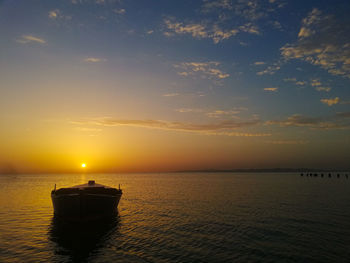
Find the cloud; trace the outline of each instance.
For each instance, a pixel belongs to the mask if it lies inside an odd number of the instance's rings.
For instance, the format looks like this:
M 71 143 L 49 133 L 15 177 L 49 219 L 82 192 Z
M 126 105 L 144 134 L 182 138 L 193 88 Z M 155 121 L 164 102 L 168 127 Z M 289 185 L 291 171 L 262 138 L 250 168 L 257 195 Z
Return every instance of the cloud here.
M 204 0 L 201 9 L 200 20 L 190 22 L 186 21 L 179 22 L 172 18 L 168 18 L 163 21 L 168 31 L 164 31 L 164 35 L 169 37 L 175 34 L 188 34 L 197 39 L 212 39 L 215 44 L 235 36 L 239 33 L 246 33 L 260 35 L 261 33 L 257 21 L 263 18 L 268 18 L 269 14 L 284 6 L 280 1 L 274 1 L 269 4 L 261 3 L 264 1 L 258 0 Z M 272 21 L 268 20 L 266 24 L 281 29 L 281 24 L 277 21 Z
M 180 69 L 178 73 L 179 75 L 184 76 L 188 76 L 192 75 L 199 74 L 203 77 L 211 79 L 217 79 L 219 80 L 227 78 L 231 75 L 225 73 L 219 69 L 217 68 L 220 64 L 219 62 L 215 62 L 211 61 L 212 62 L 184 62 L 179 64 L 175 64 L 174 67 Z
M 267 16 L 267 10 L 264 9 L 259 0 L 241 0 L 243 1 L 238 1 L 235 3 L 234 10 L 236 15 L 241 16 L 248 20 L 253 21 L 260 19 Z
M 322 86 L 322 82 L 318 79 L 310 79 L 310 81 L 299 81 L 295 78 L 285 78 L 284 81 L 287 82 L 294 82 L 295 85 L 300 86 L 304 86 L 308 84 L 316 88 L 314 89 L 321 92 L 322 91 L 328 92 L 332 89 L 330 87 L 326 87 Z
M 264 74 L 272 75 L 276 73 L 276 71 L 280 70 L 280 65 L 278 63 L 274 63 L 272 66 L 268 66 L 265 70 L 260 71 L 255 74 L 260 75 L 266 75 Z
M 25 43 L 30 43 L 35 42 L 33 43 L 45 44 L 47 43 L 46 40 L 42 39 L 43 38 L 36 37 L 32 35 L 22 35 L 21 38 L 16 40 L 18 43 L 27 44 Z
M 126 10 L 122 8 L 118 9 L 113 9 L 113 11 L 114 13 L 122 15 L 126 13 Z
M 303 81 L 296 81 L 295 84 L 299 86 L 303 86 L 307 84 L 307 82 Z
M 283 31 L 283 29 L 281 23 L 278 21 L 275 21 L 271 22 L 271 23 L 275 29 L 277 29 Z
M 161 96 L 168 97 L 172 97 L 180 95 L 177 93 L 166 93 L 168 94 L 164 94 Z
M 89 57 L 83 60 L 86 62 L 92 63 L 105 62 L 106 60 L 107 59 L 93 57 Z
M 191 108 L 184 108 L 176 109 L 175 111 L 182 113 L 204 113 L 207 117 L 214 118 L 233 118 L 237 119 L 240 117 L 236 116 L 236 115 L 240 113 L 241 111 L 246 110 L 248 109 L 243 107 L 242 107 L 238 107 L 230 110 L 219 110 L 207 111 L 203 109 Z
M 60 11 L 57 9 L 49 11 L 49 18 L 54 19 L 58 18 Z
M 326 130 L 333 129 L 350 129 L 350 121 L 349 123 L 350 116 L 350 112 L 341 112 L 334 115 L 323 117 L 310 117 L 297 114 L 290 116 L 283 120 L 271 120 L 264 123 L 267 125 L 278 125 L 282 127 L 307 127 L 313 129 L 322 129 Z
M 279 0 L 268 0 L 269 4 L 264 4 L 265 1 L 257 0 L 203 0 L 204 4 L 203 4 L 201 9 L 202 13 L 217 13 L 222 16 L 226 17 L 231 15 L 236 18 L 239 17 L 243 18 L 249 21 L 255 21 L 264 18 L 268 18 L 269 14 L 284 6 L 286 2 Z
M 332 89 L 329 87 L 317 87 L 314 89 L 321 92 L 322 91 L 328 92 Z
M 285 82 L 295 82 L 298 80 L 295 78 L 287 78 L 283 79 Z
M 236 114 L 240 113 L 240 110 L 217 110 L 210 112 L 206 113 L 207 116 L 213 118 L 232 117 L 237 118 L 239 117 L 235 116 Z
M 308 142 L 310 141 L 300 140 L 274 140 L 272 141 L 266 141 L 266 143 L 280 145 L 302 145 L 310 143 Z
M 254 62 L 254 65 L 264 65 L 265 63 L 266 62 L 256 61 L 258 62 Z
M 77 125 L 90 125 L 110 127 L 121 126 L 138 127 L 164 130 L 175 131 L 190 132 L 211 135 L 243 136 L 268 136 L 271 134 L 261 134 L 239 133 L 232 130 L 247 127 L 254 126 L 260 123 L 260 119 L 255 119 L 244 121 L 240 121 L 228 120 L 222 121 L 215 123 L 206 123 L 202 124 L 179 122 L 172 122 L 160 120 L 126 120 L 116 119 L 104 117 L 105 118 L 99 118 L 80 121 L 74 121 L 70 123 Z
M 302 20 L 302 24 L 298 34 L 298 38 L 296 42 L 292 44 L 287 44 L 280 49 L 282 55 L 286 60 L 295 59 L 299 59 L 320 67 L 326 70 L 333 75 L 342 75 L 350 78 L 350 23 L 347 21 L 338 20 L 340 16 L 336 17 L 331 15 L 324 15 L 319 9 L 315 8 Z
M 180 22 L 175 22 L 169 19 L 165 19 L 164 22 L 167 28 L 177 34 L 190 34 L 194 38 L 200 39 L 207 38 L 212 39 L 215 44 L 219 43 L 221 41 L 229 38 L 236 35 L 239 31 L 238 29 L 222 30 L 218 25 L 208 26 L 204 24 L 196 23 L 185 24 Z M 168 32 L 163 33 L 167 36 L 172 36 L 172 34 Z
M 261 34 L 257 26 L 252 24 L 253 23 L 247 23 L 243 25 L 238 28 L 243 32 L 245 32 L 253 34 L 257 34 L 257 35 Z
M 264 91 L 275 92 L 279 91 L 278 90 L 278 88 L 276 87 L 272 87 L 268 88 L 264 88 Z
M 198 24 L 193 24 L 183 25 L 183 23 L 175 22 L 170 21 L 172 20 L 166 19 L 164 21 L 168 29 L 175 31 L 175 33 L 182 34 L 191 34 L 193 37 L 198 38 L 207 38 L 209 37 L 209 33 L 207 31 L 205 26 Z
M 225 9 L 232 10 L 233 8 L 232 1 L 228 0 L 219 0 L 217 1 L 204 1 L 204 3 L 202 7 L 202 12 L 206 13 L 212 11 L 214 8 L 214 10 L 221 9 Z
M 328 105 L 329 106 L 331 106 L 339 103 L 340 100 L 339 97 L 334 97 L 336 98 L 322 99 L 321 98 L 321 102 Z
M 208 135 L 226 136 L 235 137 L 265 137 L 273 135 L 270 133 L 251 133 L 233 132 L 207 132 L 203 134 Z
M 317 79 L 311 79 L 311 86 L 315 87 L 316 86 L 320 86 L 323 84 Z
M 181 113 L 189 113 L 191 112 L 196 113 L 200 113 L 204 111 L 201 109 L 184 108 L 183 108 L 178 109 L 174 110 Z
M 61 11 L 59 9 L 55 9 L 48 12 L 48 17 L 53 20 L 57 20 L 61 19 L 70 20 L 72 17 L 71 16 L 63 15 Z

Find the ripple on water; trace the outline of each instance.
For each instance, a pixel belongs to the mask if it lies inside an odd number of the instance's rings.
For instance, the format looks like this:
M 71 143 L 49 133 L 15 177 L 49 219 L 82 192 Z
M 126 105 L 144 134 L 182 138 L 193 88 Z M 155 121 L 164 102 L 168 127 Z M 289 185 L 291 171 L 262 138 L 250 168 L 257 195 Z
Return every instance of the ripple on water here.
M 97 181 L 107 185 L 117 185 L 121 183 L 124 189 L 124 194 L 120 203 L 118 216 L 112 220 L 89 224 L 66 224 L 53 217 L 50 192 L 55 183 L 65 186 L 82 183 L 82 177 L 77 175 L 24 175 L 12 180 L 0 179 L 0 262 L 282 262 L 349 262 L 350 224 L 348 219 L 350 215 L 350 199 L 348 182 L 338 180 L 328 184 L 326 180 L 302 180 L 299 175 L 285 174 L 266 175 L 256 174 L 183 174 L 104 175 L 91 175 Z

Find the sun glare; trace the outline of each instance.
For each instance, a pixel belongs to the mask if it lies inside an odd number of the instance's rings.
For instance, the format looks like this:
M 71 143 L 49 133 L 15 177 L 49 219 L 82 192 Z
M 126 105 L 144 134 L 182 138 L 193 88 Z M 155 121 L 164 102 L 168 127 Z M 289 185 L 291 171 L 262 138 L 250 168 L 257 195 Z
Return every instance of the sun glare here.
M 85 168 L 86 166 L 85 162 L 84 164 L 83 162 L 81 165 L 82 168 Z

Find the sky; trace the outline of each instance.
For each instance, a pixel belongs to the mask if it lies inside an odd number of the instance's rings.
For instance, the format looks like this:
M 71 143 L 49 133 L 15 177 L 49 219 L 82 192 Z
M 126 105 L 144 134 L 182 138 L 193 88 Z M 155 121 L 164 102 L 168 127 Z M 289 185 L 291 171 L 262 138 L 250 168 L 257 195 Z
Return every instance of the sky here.
M 350 5 L 349 1 L 225 0 L 148 1 L 116 0 L 1 0 L 0 6 L 0 172 L 49 173 L 83 172 L 157 172 L 185 170 L 288 167 L 293 168 L 348 169 L 350 142 Z

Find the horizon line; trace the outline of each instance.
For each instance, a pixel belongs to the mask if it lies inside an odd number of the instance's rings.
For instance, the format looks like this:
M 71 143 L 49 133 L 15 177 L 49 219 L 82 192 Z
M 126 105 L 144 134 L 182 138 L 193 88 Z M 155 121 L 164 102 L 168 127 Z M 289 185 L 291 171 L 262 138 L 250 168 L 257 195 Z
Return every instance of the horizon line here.
M 228 172 L 236 173 L 240 172 L 244 173 L 255 172 L 270 172 L 274 173 L 279 172 L 287 172 L 285 173 L 292 172 L 350 172 L 350 168 L 289 168 L 280 168 L 277 167 L 273 168 L 245 168 L 223 169 L 212 168 L 208 169 L 190 169 L 180 170 L 158 171 L 127 171 L 129 172 L 123 171 L 88 171 L 80 172 L 76 171 L 58 172 L 49 171 L 27 172 L 19 172 L 15 171 L 7 172 L 9 171 L 4 172 L 0 172 L 0 175 L 7 175 L 40 174 L 100 174 L 136 174 L 143 173 L 147 174 L 156 173 L 216 173 L 214 172 L 221 173 L 230 173 Z

